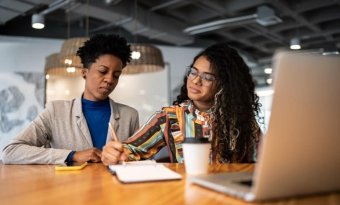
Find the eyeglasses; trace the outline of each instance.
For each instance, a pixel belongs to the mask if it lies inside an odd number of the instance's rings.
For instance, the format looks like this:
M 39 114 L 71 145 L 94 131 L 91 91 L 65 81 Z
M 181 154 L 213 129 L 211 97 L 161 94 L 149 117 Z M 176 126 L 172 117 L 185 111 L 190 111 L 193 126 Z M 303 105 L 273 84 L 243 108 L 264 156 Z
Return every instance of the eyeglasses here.
M 193 80 L 194 80 L 199 76 L 202 82 L 202 85 L 205 86 L 209 86 L 213 83 L 212 82 L 216 80 L 216 78 L 213 74 L 202 72 L 204 73 L 200 73 L 196 68 L 190 67 L 188 70 L 187 75 L 188 79 Z

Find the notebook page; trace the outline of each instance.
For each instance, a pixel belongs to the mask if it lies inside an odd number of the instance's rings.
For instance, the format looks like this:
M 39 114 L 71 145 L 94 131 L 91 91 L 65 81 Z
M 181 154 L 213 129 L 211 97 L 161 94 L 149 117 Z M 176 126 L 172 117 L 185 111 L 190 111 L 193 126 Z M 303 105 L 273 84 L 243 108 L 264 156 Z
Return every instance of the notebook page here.
M 157 162 L 153 160 L 143 160 L 139 161 L 133 161 L 125 162 L 125 167 L 126 166 L 139 165 L 148 165 L 157 164 Z M 122 166 L 124 166 L 124 165 L 120 164 L 117 164 L 113 165 L 109 165 L 109 168 L 112 173 L 115 173 L 116 172 L 116 168 L 118 168 Z
M 109 166 L 109 167 L 111 171 L 115 171 L 117 177 L 121 182 L 126 183 L 146 182 L 151 181 L 169 180 L 173 180 L 182 179 L 181 175 L 175 172 L 161 164 L 158 164 L 154 162 L 154 163 L 145 164 L 139 163 L 130 163 L 126 165 L 113 165 Z

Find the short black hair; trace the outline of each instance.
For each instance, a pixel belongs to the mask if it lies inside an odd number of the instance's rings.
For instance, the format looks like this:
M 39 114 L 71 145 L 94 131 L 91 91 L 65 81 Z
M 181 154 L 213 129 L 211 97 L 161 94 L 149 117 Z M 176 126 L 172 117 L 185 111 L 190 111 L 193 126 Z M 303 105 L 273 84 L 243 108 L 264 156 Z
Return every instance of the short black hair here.
M 123 69 L 131 60 L 131 52 L 130 45 L 128 45 L 126 39 L 117 35 L 111 34 L 107 35 L 103 34 L 97 34 L 85 42 L 83 46 L 78 49 L 77 54 L 81 59 L 84 68 L 89 68 L 91 64 L 95 62 L 97 58 L 102 55 L 109 54 L 113 55 L 117 57 L 121 60 L 123 64 Z

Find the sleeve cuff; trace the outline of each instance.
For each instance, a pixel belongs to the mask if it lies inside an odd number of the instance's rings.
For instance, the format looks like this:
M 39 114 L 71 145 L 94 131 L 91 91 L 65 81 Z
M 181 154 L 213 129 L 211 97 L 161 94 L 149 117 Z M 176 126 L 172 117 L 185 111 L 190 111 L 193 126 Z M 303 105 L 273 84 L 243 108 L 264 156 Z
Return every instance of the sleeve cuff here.
M 68 164 L 72 164 L 73 162 L 72 158 L 73 158 L 74 153 L 75 155 L 75 151 L 71 151 L 67 157 L 65 161 L 67 165 Z

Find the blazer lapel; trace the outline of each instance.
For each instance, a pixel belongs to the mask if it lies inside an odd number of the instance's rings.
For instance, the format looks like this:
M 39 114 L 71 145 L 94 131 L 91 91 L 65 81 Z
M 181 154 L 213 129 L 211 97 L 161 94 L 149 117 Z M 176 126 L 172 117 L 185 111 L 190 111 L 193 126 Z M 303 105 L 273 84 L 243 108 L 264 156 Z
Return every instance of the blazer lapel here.
M 83 136 L 88 144 L 89 145 L 92 147 L 93 147 L 93 143 L 91 137 L 86 120 L 84 115 L 82 111 L 81 98 L 76 98 L 75 101 L 75 116 L 73 117 L 77 118 L 77 124 L 83 135 Z
M 119 120 L 120 116 L 117 105 L 111 98 L 110 101 L 110 106 L 111 110 L 110 123 L 111 123 L 116 134 L 118 138 L 120 137 L 119 134 L 118 130 L 119 126 Z M 108 129 L 107 136 L 107 141 L 111 140 L 111 137 L 109 133 L 110 133 Z

